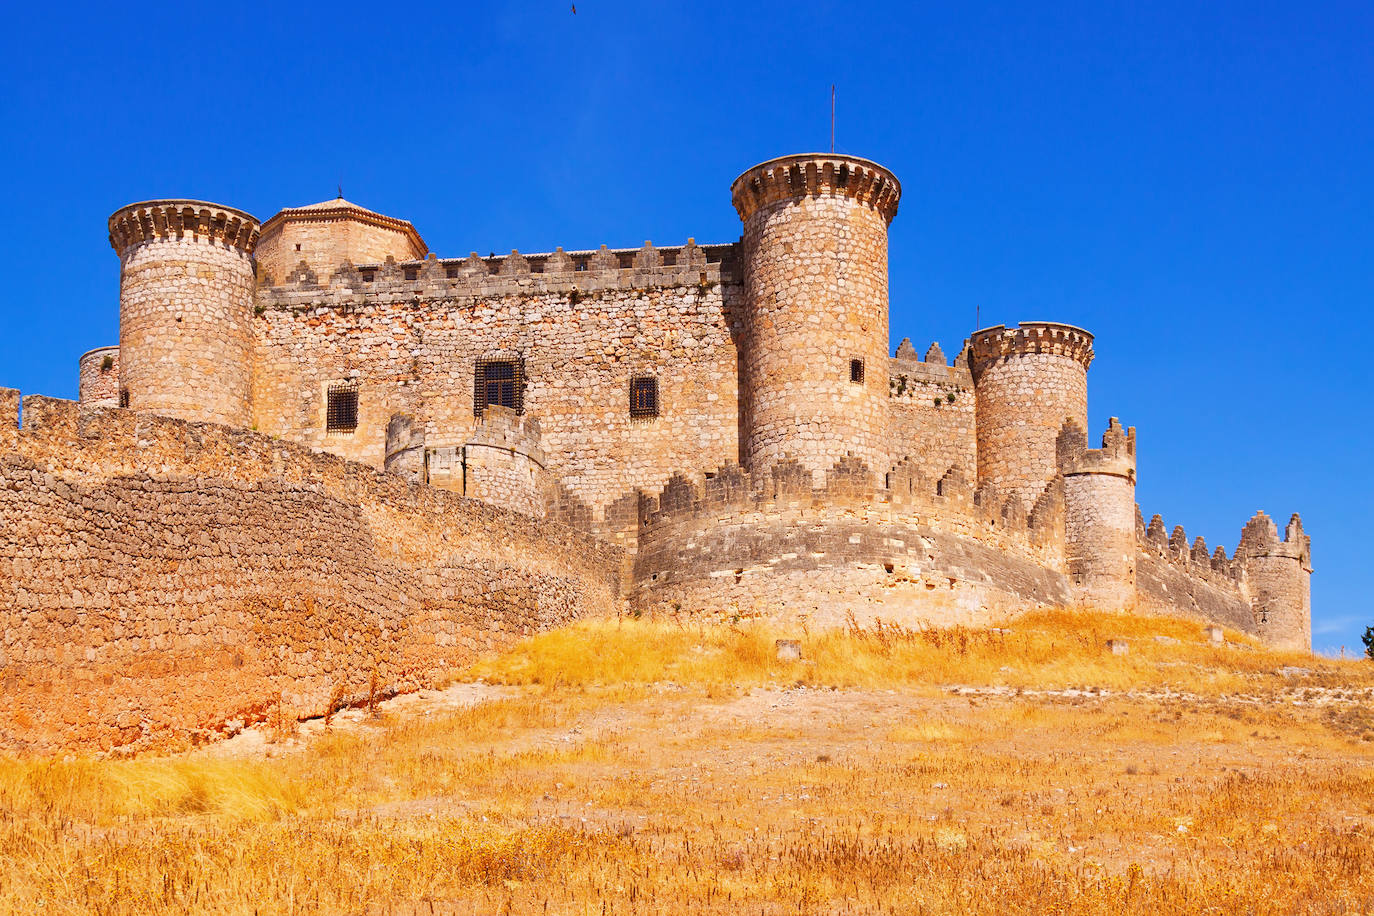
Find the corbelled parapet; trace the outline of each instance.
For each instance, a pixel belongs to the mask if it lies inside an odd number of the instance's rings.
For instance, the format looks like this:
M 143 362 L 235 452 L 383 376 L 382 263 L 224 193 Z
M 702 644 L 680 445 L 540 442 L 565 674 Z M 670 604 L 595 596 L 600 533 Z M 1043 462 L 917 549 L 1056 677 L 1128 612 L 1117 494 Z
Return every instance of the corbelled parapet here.
M 262 230 L 257 219 L 246 212 L 221 205 L 197 200 L 154 200 L 127 205 L 110 216 L 108 223 L 110 244 L 121 256 L 134 245 L 153 240 L 190 238 L 220 243 L 248 254 L 253 254 Z
M 887 225 L 895 218 L 901 193 L 900 183 L 890 171 L 872 161 L 855 157 L 820 154 L 800 154 L 776 158 L 757 165 L 737 177 L 732 184 L 732 200 L 741 220 L 746 221 L 757 211 L 779 201 L 808 196 L 844 197 L 871 207 L 881 213 Z
M 990 366 L 997 361 L 1014 355 L 1031 354 L 1051 354 L 1070 357 L 1080 362 L 1086 371 L 1093 359 L 1093 336 L 1090 332 L 1067 324 L 1048 322 L 1021 322 L 1013 329 L 1001 325 L 976 331 L 971 339 L 971 368 L 975 381 L 979 381 Z

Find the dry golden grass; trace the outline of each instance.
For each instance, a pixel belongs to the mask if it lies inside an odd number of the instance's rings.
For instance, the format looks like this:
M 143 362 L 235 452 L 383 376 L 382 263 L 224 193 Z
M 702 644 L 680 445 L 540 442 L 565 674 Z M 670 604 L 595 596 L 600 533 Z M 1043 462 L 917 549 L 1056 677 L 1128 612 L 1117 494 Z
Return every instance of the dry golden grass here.
M 1374 718 L 1368 716 L 1374 665 L 1204 646 L 1193 624 L 1098 615 L 1042 614 L 1014 621 L 1009 636 L 969 630 L 922 634 L 896 630 L 805 634 L 803 663 L 778 663 L 770 630 L 601 620 L 538 637 L 463 674 L 521 686 L 510 697 L 443 714 L 416 703 L 365 724 L 337 720 L 329 733 L 271 756 L 0 761 L 0 911 L 21 913 L 908 913 L 1374 913 Z M 1113 658 L 1101 646 L 1109 635 L 1132 639 L 1131 655 Z M 1312 670 L 1302 681 L 1274 673 L 1288 663 Z M 1132 693 L 1045 692 L 1064 687 L 1104 687 Z M 947 683 L 978 688 L 953 695 Z

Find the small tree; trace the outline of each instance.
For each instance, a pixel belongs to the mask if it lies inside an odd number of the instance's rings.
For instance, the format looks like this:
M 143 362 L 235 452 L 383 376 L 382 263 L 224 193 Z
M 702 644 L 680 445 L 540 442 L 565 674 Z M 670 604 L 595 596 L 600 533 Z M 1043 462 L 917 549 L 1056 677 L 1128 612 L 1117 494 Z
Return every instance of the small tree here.
M 1365 647 L 1365 655 L 1374 661 L 1374 626 L 1367 627 L 1361 639 Z

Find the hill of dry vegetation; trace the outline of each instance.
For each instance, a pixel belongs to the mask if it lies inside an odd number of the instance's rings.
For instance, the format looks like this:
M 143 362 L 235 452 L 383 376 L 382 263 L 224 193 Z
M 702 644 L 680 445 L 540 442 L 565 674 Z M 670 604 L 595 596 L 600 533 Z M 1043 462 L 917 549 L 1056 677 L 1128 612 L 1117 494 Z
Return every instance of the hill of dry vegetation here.
M 180 758 L 0 760 L 0 910 L 18 913 L 873 913 L 1358 913 L 1374 911 L 1374 664 L 1268 653 L 1236 634 L 1214 647 L 1192 622 L 1050 612 L 1020 618 L 1006 630 L 776 632 L 763 627 L 627 620 L 590 622 L 541 636 L 461 673 L 456 686 L 304 726 L 254 732 Z M 778 661 L 773 640 L 801 638 L 802 660 Z M 1128 656 L 1109 654 L 1108 637 L 1130 640 Z

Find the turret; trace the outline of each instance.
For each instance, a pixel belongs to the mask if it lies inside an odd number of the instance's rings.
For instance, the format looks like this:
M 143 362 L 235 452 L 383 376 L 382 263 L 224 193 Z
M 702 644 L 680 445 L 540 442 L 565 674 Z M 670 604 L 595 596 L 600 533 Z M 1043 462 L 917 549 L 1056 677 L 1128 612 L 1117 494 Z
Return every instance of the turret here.
M 1057 442 L 1057 458 L 1064 481 L 1066 571 L 1081 604 L 1103 610 L 1129 610 L 1136 601 L 1136 429 L 1123 430 L 1119 420 L 1112 418 L 1103 436 L 1100 449 L 1087 449 L 1083 429 L 1072 418 L 1064 424 Z
M 83 404 L 104 407 L 120 407 L 120 381 L 119 348 L 115 346 L 98 348 L 87 352 L 79 358 L 78 399 Z
M 1087 370 L 1093 357 L 1091 333 L 1068 325 L 1044 322 L 1022 322 L 1015 330 L 1000 326 L 981 330 L 972 335 L 970 366 L 975 385 L 978 485 L 994 487 L 1000 498 L 1016 495 L 1028 509 L 1057 472 L 1056 440 L 1066 421 L 1074 420 L 1080 429 L 1087 429 Z
M 743 223 L 742 259 L 746 300 L 741 350 L 742 460 L 757 479 L 766 479 L 775 463 L 795 458 L 820 485 L 826 472 L 849 452 L 874 474 L 889 467 L 888 316 L 887 229 L 897 210 L 901 185 L 888 170 L 870 161 L 844 156 L 809 154 L 772 159 L 745 172 L 732 185 L 733 202 Z
M 1292 516 L 1281 541 L 1274 520 L 1260 510 L 1243 528 L 1236 556 L 1243 566 L 1245 585 L 1261 638 L 1273 648 L 1311 651 L 1311 620 L 1310 577 L 1312 572 L 1309 537 L 1304 533 L 1299 515 Z
M 190 420 L 247 426 L 250 418 L 251 366 L 254 277 L 253 254 L 259 231 L 258 221 L 248 213 L 215 204 L 188 200 L 163 200 L 133 204 L 116 211 L 109 219 L 109 241 L 121 259 L 120 318 L 120 400 L 130 408 Z

